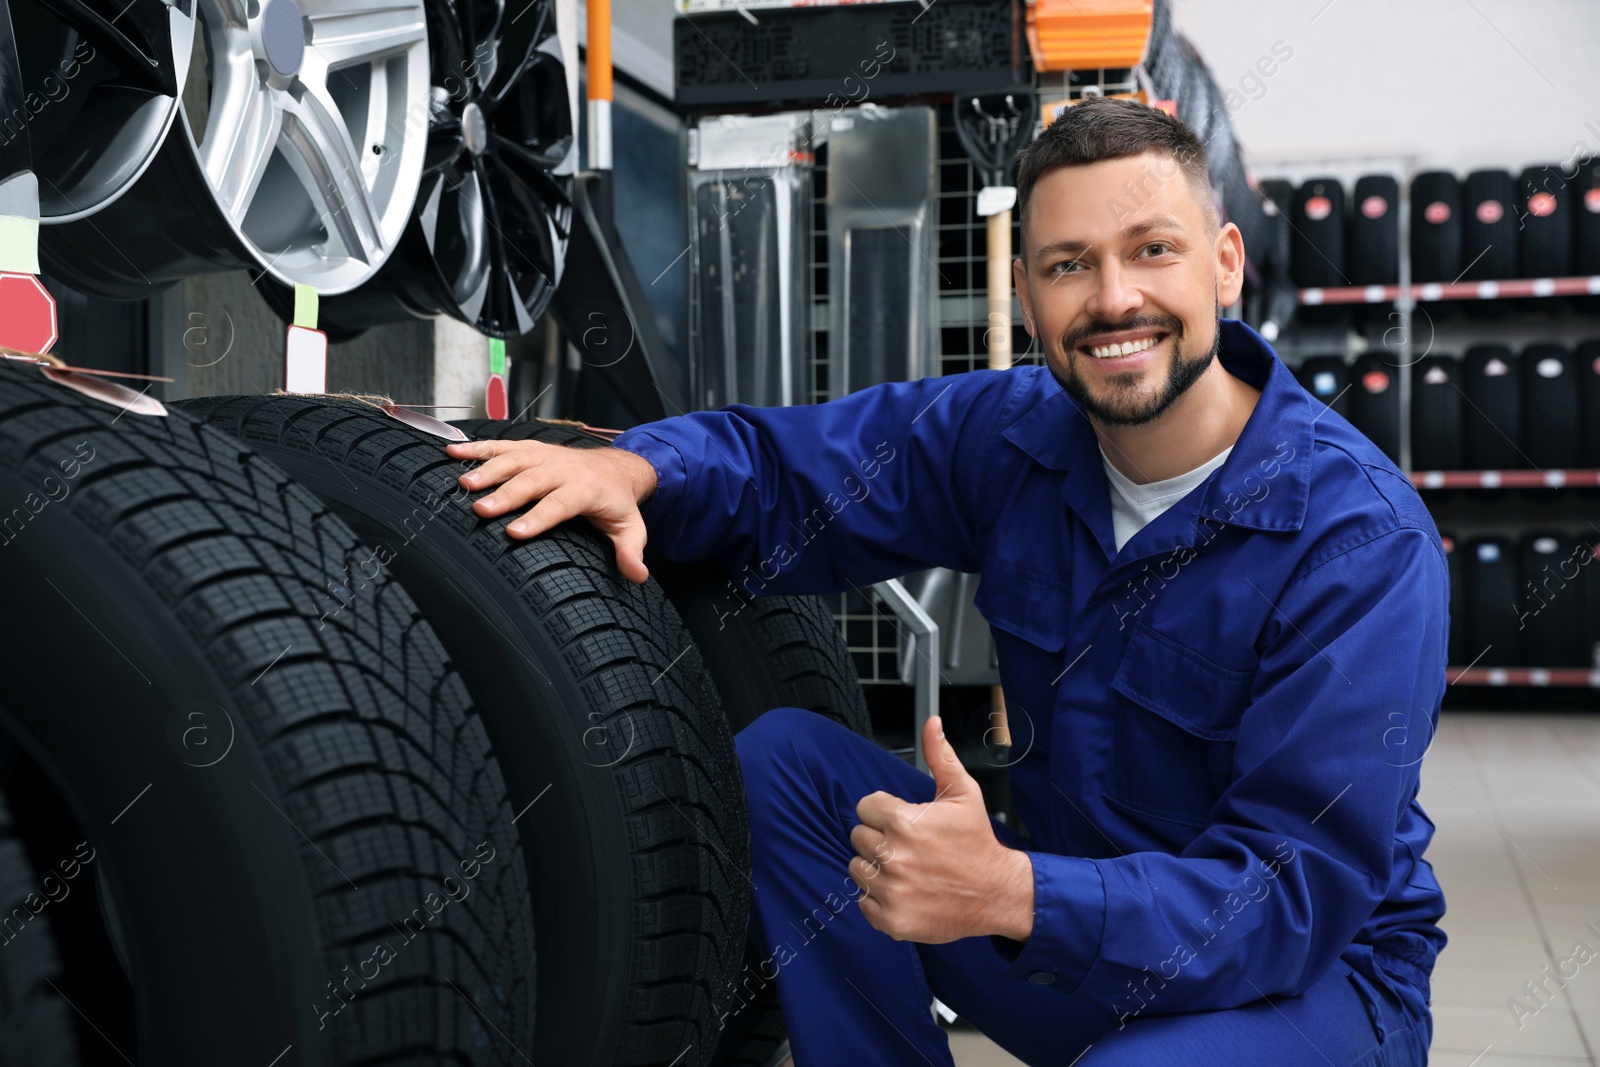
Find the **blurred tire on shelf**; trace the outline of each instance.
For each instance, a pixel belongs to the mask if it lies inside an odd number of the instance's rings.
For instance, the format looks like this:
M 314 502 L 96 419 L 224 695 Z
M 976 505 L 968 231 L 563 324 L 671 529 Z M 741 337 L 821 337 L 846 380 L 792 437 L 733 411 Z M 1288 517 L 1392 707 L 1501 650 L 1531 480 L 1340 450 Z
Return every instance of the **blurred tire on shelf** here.
M 1470 281 L 1507 279 L 1517 277 L 1519 236 L 1515 198 L 1516 186 L 1510 174 L 1503 170 L 1479 170 L 1468 175 L 1463 190 L 1463 242 L 1462 249 L 1463 279 Z
M 1388 354 L 1383 352 L 1370 352 L 1357 357 L 1351 368 L 1351 422 L 1398 466 L 1400 449 L 1400 404 L 1397 371 Z
M 301 1064 L 510 1064 L 531 1039 L 534 950 L 525 869 L 496 755 L 441 645 L 399 583 L 380 573 L 351 578 L 372 555 L 341 522 L 273 465 L 233 441 L 129 391 L 102 403 L 57 382 L 115 394 L 105 382 L 0 360 L 0 572 L 12 610 L 0 613 L 0 635 L 11 664 L 0 676 L 0 722 L 7 796 L 26 786 L 31 798 L 14 829 L 47 864 L 76 860 L 89 869 L 52 907 L 59 941 L 78 939 L 57 984 L 77 1009 L 79 1046 L 144 1064 L 269 1063 L 291 1043 Z M 96 894 L 105 917 L 72 910 Z
M 1385 175 L 1366 175 L 1357 180 L 1352 192 L 1346 249 L 1349 283 L 1355 285 L 1393 285 L 1399 282 L 1399 186 L 1395 178 Z
M 480 520 L 456 477 L 474 464 L 448 458 L 440 434 L 465 437 L 425 415 L 394 417 L 364 402 L 311 397 L 211 397 L 176 405 L 275 461 L 350 523 L 410 591 L 446 644 L 500 756 L 528 858 L 538 857 L 531 881 L 541 967 L 532 1062 L 584 1066 L 702 1062 L 710 1053 L 717 1021 L 732 999 L 749 914 L 748 821 L 732 735 L 695 646 L 658 584 L 633 585 L 616 571 L 612 545 L 584 522 L 572 522 L 531 541 L 515 541 L 504 532 L 508 519 Z
M 662 586 L 693 636 L 719 693 L 734 733 L 775 707 L 799 707 L 819 713 L 866 737 L 873 737 L 864 694 L 850 653 L 828 606 L 821 598 L 805 596 L 748 597 L 714 565 L 673 563 L 652 553 L 646 560 L 652 575 Z M 753 943 L 747 943 L 741 988 L 748 997 L 729 1017 L 712 1064 L 764 1067 L 784 1043 L 786 1031 L 775 983 L 763 978 L 763 958 Z M 605 447 L 605 441 L 576 427 L 550 423 L 461 420 L 452 423 L 474 438 L 539 441 L 570 447 Z
M 1575 371 L 1579 377 L 1578 390 L 1582 404 L 1581 435 L 1579 450 L 1579 465 L 1586 468 L 1600 468 L 1600 340 L 1588 340 L 1577 344 L 1574 353 Z
M 1580 543 L 1578 539 L 1552 531 L 1528 531 L 1518 541 L 1519 580 L 1516 611 L 1525 665 L 1531 667 L 1572 667 L 1587 666 L 1583 637 L 1583 608 L 1581 588 L 1577 587 Z
M 1440 531 L 1441 543 L 1446 555 L 1449 586 L 1449 604 L 1450 622 L 1447 658 L 1450 665 L 1464 666 L 1470 657 L 1466 654 L 1469 622 L 1467 612 L 1467 600 L 1463 570 L 1461 545 L 1452 533 Z
M 1519 567 L 1511 542 L 1501 537 L 1479 537 L 1466 542 L 1461 568 L 1465 579 L 1468 622 L 1464 666 L 1470 663 L 1485 667 L 1517 666 L 1523 662 L 1517 612 Z
M 1530 167 L 1522 171 L 1517 182 L 1517 201 L 1519 232 L 1519 266 L 1522 277 L 1540 278 L 1569 276 L 1572 272 L 1573 260 L 1572 251 L 1574 222 L 1570 190 L 1557 165 Z
M 1465 400 L 1463 432 L 1464 460 L 1468 469 L 1483 470 L 1519 469 L 1526 466 L 1519 447 L 1523 436 L 1521 381 L 1515 354 L 1504 345 L 1479 345 L 1468 349 L 1463 358 L 1463 392 Z
M 1461 257 L 1463 234 L 1461 186 L 1454 175 L 1443 170 L 1418 173 L 1412 181 L 1410 195 L 1410 242 L 1412 281 L 1418 283 L 1447 283 L 1456 281 L 1463 265 Z
M 1296 191 L 1293 199 L 1291 252 L 1292 272 L 1295 283 L 1301 287 L 1337 287 L 1351 284 L 1346 273 L 1345 223 L 1345 197 L 1343 187 L 1335 177 L 1307 179 Z
M 1600 275 L 1600 157 L 1587 157 L 1576 162 L 1577 169 L 1571 185 L 1574 234 L 1573 246 L 1574 262 L 1574 273 L 1587 276 Z
M 1461 361 L 1452 355 L 1432 354 L 1421 358 L 1412 369 L 1412 414 L 1411 423 L 1412 469 L 1421 471 L 1462 469 L 1463 463 L 1463 409 L 1461 385 Z
M 1537 342 L 1524 348 L 1520 357 L 1522 384 L 1523 426 L 1522 450 L 1527 464 L 1542 470 L 1574 468 L 1578 463 L 1582 409 L 1581 386 L 1571 352 L 1563 345 Z
M 1351 380 L 1350 367 L 1340 355 L 1320 355 L 1304 358 L 1296 372 L 1297 378 L 1313 397 L 1342 417 L 1349 419 L 1351 410 L 1349 391 Z
M 1585 662 L 1581 665 L 1600 671 L 1600 536 L 1589 535 L 1582 536 L 1589 555 L 1580 568 L 1581 595 L 1583 603 Z

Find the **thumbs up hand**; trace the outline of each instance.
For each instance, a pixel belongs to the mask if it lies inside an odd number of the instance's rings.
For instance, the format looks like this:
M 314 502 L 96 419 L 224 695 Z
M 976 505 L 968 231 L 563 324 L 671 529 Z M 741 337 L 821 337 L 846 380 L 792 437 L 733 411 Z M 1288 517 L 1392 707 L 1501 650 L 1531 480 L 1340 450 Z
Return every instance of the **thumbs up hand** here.
M 992 933 L 1023 941 L 1032 933 L 1033 871 L 1028 853 L 1003 846 L 994 834 L 978 783 L 967 772 L 943 732 L 941 717 L 933 716 L 924 728 L 923 749 L 935 781 L 935 798 L 930 803 L 914 804 L 881 790 L 861 798 L 856 809 L 861 823 L 851 830 L 851 841 L 858 854 L 849 863 L 849 875 L 863 891 L 857 901 L 870 925 L 896 939 L 936 944 Z

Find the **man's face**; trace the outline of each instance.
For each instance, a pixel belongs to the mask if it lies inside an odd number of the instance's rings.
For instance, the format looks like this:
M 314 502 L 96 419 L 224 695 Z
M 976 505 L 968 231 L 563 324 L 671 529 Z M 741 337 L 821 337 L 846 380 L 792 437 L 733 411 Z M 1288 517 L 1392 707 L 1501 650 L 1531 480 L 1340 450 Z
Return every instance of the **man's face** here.
M 1130 425 L 1149 422 L 1164 412 L 1212 363 L 1220 340 L 1217 322 L 1221 307 L 1237 301 L 1242 283 L 1243 243 L 1232 223 L 1216 230 L 1175 159 L 1148 154 L 1082 166 L 1058 167 L 1039 178 L 1031 195 L 1024 259 L 1014 264 L 1014 276 L 1031 334 L 1040 338 L 1052 373 L 1087 413 L 1104 423 Z

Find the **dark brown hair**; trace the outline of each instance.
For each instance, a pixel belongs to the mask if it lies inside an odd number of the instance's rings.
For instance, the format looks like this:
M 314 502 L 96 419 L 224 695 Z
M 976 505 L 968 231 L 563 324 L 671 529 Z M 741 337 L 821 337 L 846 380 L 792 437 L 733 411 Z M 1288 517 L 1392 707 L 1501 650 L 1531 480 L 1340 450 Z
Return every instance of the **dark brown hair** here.
M 1067 108 L 1019 153 L 1017 178 L 1019 222 L 1025 243 L 1028 211 L 1033 189 L 1039 178 L 1050 170 L 1151 153 L 1167 156 L 1178 163 L 1209 220 L 1217 219 L 1204 146 L 1187 124 L 1163 111 L 1128 98 L 1091 97 Z

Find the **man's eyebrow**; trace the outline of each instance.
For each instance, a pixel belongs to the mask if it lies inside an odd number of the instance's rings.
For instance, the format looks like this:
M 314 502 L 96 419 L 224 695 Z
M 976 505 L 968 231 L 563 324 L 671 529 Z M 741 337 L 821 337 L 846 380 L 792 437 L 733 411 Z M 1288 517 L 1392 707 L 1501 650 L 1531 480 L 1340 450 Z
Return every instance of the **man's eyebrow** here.
M 1074 256 L 1081 255 L 1089 246 L 1087 242 L 1072 240 L 1066 240 L 1049 243 L 1039 248 L 1036 254 L 1041 259 L 1060 254 Z
M 1121 233 L 1125 238 L 1136 239 L 1156 230 L 1184 230 L 1182 224 L 1174 217 L 1167 215 L 1156 215 L 1124 228 Z
M 1157 230 L 1174 230 L 1181 231 L 1185 228 L 1175 217 L 1168 215 L 1154 215 L 1124 228 L 1121 232 L 1121 236 L 1126 239 L 1137 239 Z M 1080 240 L 1063 240 L 1042 245 L 1036 254 L 1041 259 L 1057 255 L 1080 256 L 1090 247 L 1088 243 Z

